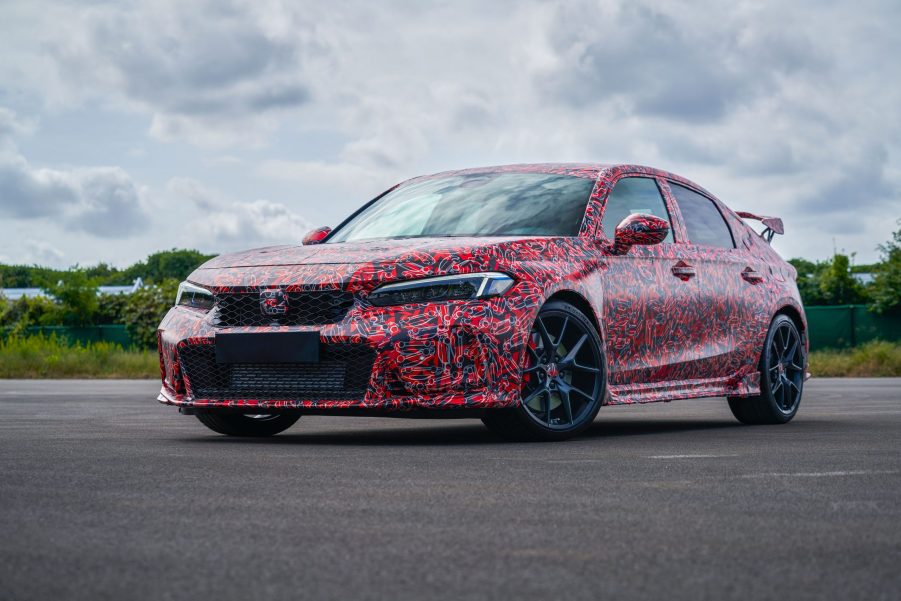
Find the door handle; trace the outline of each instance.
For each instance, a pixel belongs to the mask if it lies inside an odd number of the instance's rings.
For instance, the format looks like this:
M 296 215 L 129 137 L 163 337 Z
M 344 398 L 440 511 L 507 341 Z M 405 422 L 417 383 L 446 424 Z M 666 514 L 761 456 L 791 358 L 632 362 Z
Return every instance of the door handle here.
M 764 276 L 752 268 L 748 267 L 741 272 L 741 277 L 750 283 L 755 284 L 760 282 L 764 280 Z
M 672 273 L 681 280 L 686 281 L 696 275 L 695 269 L 691 266 L 681 261 L 675 265 L 671 269 Z

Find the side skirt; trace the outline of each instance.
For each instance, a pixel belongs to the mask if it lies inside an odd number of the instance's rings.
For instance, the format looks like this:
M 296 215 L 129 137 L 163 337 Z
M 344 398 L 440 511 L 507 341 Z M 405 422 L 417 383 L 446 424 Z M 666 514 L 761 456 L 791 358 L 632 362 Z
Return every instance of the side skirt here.
M 609 395 L 606 404 L 610 405 L 661 402 L 695 398 L 727 396 L 731 397 L 752 396 L 760 393 L 759 371 L 740 377 L 685 380 L 634 384 L 608 384 Z

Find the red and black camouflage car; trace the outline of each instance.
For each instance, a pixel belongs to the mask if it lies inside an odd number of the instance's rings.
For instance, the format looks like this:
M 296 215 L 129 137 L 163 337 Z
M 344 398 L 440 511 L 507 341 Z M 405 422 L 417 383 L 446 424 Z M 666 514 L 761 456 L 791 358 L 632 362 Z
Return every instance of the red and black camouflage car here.
M 662 170 L 630 165 L 540 164 L 467 169 L 414 178 L 382 193 L 334 229 L 315 229 L 299 244 L 222 255 L 201 266 L 181 285 L 176 303 L 158 328 L 163 403 L 177 406 L 216 432 L 240 436 L 273 435 L 311 414 L 481 418 L 492 431 L 511 439 L 560 440 L 588 428 L 602 405 L 725 396 L 734 415 L 747 425 L 787 423 L 797 412 L 807 371 L 807 326 L 792 268 L 768 244 L 783 228 L 779 219 L 734 212 L 697 184 Z M 762 221 L 761 234 L 745 224 L 745 219 Z

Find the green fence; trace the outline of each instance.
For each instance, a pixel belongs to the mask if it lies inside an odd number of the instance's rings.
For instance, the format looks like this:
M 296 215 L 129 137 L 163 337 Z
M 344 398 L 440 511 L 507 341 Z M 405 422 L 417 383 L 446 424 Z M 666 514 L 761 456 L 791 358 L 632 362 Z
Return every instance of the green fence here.
M 42 334 L 46 336 L 56 335 L 59 339 L 65 338 L 71 344 L 77 342 L 82 344 L 102 341 L 114 343 L 126 348 L 133 347 L 133 342 L 124 325 L 100 325 L 96 326 L 71 327 L 65 326 L 39 326 L 29 327 L 24 330 L 27 335 L 33 335 Z M 7 336 L 11 328 L 0 329 L 0 335 Z
M 848 348 L 876 339 L 891 341 L 901 341 L 901 309 L 880 315 L 870 312 L 865 305 L 843 305 L 841 306 L 811 306 L 805 308 L 808 321 L 811 349 L 834 348 Z M 40 326 L 26 328 L 26 334 L 43 334 L 48 336 L 54 334 L 58 337 L 67 339 L 71 343 L 78 342 L 82 343 L 108 341 L 128 348 L 135 346 L 124 325 L 102 325 L 79 327 L 53 326 Z M 5 336 L 10 331 L 0 328 L 0 336 Z
M 869 311 L 866 305 L 844 305 L 840 306 L 811 306 L 805 308 L 809 328 L 810 346 L 813 350 L 825 348 L 846 348 L 856 346 L 872 340 L 901 341 L 901 311 L 895 310 L 881 315 Z

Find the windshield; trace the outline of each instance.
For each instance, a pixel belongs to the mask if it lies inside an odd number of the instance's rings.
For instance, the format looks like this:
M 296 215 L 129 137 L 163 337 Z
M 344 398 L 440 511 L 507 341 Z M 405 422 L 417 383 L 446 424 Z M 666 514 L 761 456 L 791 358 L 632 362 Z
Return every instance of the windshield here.
M 327 243 L 390 238 L 464 236 L 577 236 L 594 183 L 589 179 L 565 175 L 538 173 L 509 173 L 481 173 L 417 180 L 393 190 L 368 207 L 331 235 Z

